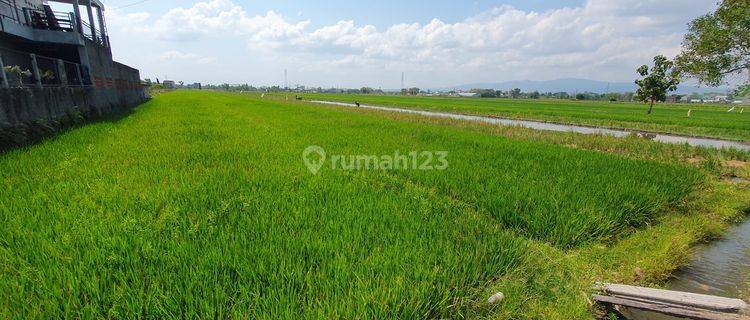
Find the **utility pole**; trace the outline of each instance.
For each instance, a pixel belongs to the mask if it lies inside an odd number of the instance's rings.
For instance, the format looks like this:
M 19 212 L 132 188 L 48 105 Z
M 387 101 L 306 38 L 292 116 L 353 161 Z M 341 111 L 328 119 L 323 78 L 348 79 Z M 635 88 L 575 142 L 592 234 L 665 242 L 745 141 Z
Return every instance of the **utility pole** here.
M 284 69 L 284 89 L 287 90 L 288 88 L 288 82 L 287 69 Z
M 401 79 L 401 88 L 402 90 L 405 89 L 405 76 L 404 72 L 402 72 Z

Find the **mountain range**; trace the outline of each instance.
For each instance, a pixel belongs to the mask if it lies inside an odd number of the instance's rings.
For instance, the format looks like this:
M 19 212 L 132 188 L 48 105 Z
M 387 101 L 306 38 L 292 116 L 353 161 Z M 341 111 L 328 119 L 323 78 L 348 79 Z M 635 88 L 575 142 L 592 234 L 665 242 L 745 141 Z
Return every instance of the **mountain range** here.
M 437 91 L 448 91 L 452 90 L 465 91 L 473 89 L 487 89 L 502 90 L 506 91 L 518 88 L 525 92 L 533 91 L 546 92 L 566 92 L 570 93 L 583 92 L 601 93 L 616 92 L 632 92 L 636 91 L 637 87 L 634 83 L 620 82 L 609 82 L 585 79 L 567 78 L 562 79 L 538 81 L 528 80 L 520 80 L 492 83 L 476 83 L 459 85 L 454 87 L 450 87 L 435 89 Z M 682 94 L 698 93 L 702 94 L 709 93 L 725 93 L 730 89 L 727 87 L 713 87 L 699 86 L 692 84 L 684 84 L 679 86 L 675 93 Z

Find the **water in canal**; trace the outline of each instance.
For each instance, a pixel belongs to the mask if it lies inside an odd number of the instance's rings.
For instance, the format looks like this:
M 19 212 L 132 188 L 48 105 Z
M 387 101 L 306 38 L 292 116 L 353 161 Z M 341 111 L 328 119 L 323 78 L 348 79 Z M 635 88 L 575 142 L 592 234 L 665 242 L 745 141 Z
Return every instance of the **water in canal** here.
M 539 121 L 509 119 L 493 117 L 468 115 L 438 112 L 368 105 L 360 104 L 359 108 L 371 109 L 403 113 L 415 114 L 432 117 L 446 118 L 503 125 L 518 126 L 539 130 L 565 132 L 573 132 L 585 134 L 593 134 L 610 135 L 616 137 L 626 137 L 634 133 L 633 131 L 592 127 L 562 124 Z M 741 142 L 717 139 L 692 137 L 664 134 L 654 134 L 653 140 L 665 143 L 678 144 L 687 144 L 693 146 L 719 148 L 735 148 L 741 150 L 750 151 L 750 145 Z M 320 101 L 314 100 L 313 103 L 325 104 L 352 107 L 357 107 L 355 104 L 326 101 Z
M 670 282 L 667 289 L 728 297 L 746 297 L 750 291 L 750 219 L 746 219 L 743 223 L 734 226 L 720 239 L 697 247 L 695 256 L 690 264 L 676 272 L 674 280 Z

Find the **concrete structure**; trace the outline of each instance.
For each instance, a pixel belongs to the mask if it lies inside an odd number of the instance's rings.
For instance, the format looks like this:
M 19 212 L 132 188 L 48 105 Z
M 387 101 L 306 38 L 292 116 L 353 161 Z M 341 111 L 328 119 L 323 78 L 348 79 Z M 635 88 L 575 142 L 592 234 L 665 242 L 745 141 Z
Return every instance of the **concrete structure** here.
M 15 126 L 26 126 L 31 122 L 41 120 L 54 123 L 60 115 L 72 110 L 89 115 L 104 115 L 126 111 L 145 100 L 146 94 L 138 70 L 113 61 L 110 44 L 103 13 L 104 8 L 99 0 L 0 0 L 0 68 L 6 67 L 0 75 L 0 131 Z M 65 7 L 70 9 L 63 12 L 52 10 L 52 3 L 58 9 Z
M 162 83 L 163 87 L 167 89 L 174 89 L 176 87 L 175 82 L 176 81 L 170 80 L 164 80 Z

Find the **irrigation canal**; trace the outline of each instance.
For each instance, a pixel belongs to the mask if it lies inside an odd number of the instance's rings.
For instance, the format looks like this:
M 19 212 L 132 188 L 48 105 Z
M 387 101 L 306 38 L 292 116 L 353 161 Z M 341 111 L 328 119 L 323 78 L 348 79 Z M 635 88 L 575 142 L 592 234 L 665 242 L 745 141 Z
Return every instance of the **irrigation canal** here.
M 667 285 L 666 289 L 728 297 L 738 297 L 750 291 L 750 219 L 746 219 L 743 223 L 732 227 L 722 239 L 698 247 L 691 263 L 675 273 L 675 278 Z M 438 112 L 369 105 L 313 100 L 313 103 L 343 106 L 421 115 L 431 117 L 456 119 L 501 125 L 518 126 L 539 130 L 563 132 L 574 132 L 584 134 L 600 134 L 623 138 L 638 132 L 632 131 L 561 124 L 538 121 L 522 120 Z M 750 152 L 750 145 L 735 141 L 654 133 L 649 135 L 656 141 L 673 144 L 687 144 L 692 146 L 716 148 L 734 148 Z M 668 316 L 657 316 L 652 313 L 633 312 L 632 319 L 676 319 Z
M 519 126 L 538 130 L 564 132 L 574 132 L 584 134 L 593 134 L 608 135 L 623 138 L 641 131 L 634 131 L 593 127 L 563 124 L 528 120 L 519 120 L 485 116 L 467 115 L 419 110 L 359 104 L 359 106 L 349 103 L 316 100 L 312 100 L 313 103 L 353 107 L 386 111 L 421 115 L 431 117 L 456 119 L 469 121 L 511 126 Z M 653 137 L 652 140 L 672 144 L 686 144 L 699 147 L 722 148 L 734 148 L 746 151 L 750 151 L 750 145 L 741 142 L 726 140 L 707 138 L 692 137 L 686 136 L 654 133 L 649 135 L 649 138 Z
M 668 289 L 673 290 L 730 297 L 742 296 L 750 292 L 750 219 L 746 219 L 743 223 L 734 226 L 720 239 L 697 247 L 696 252 L 690 264 L 675 273 L 675 279 L 668 285 Z

